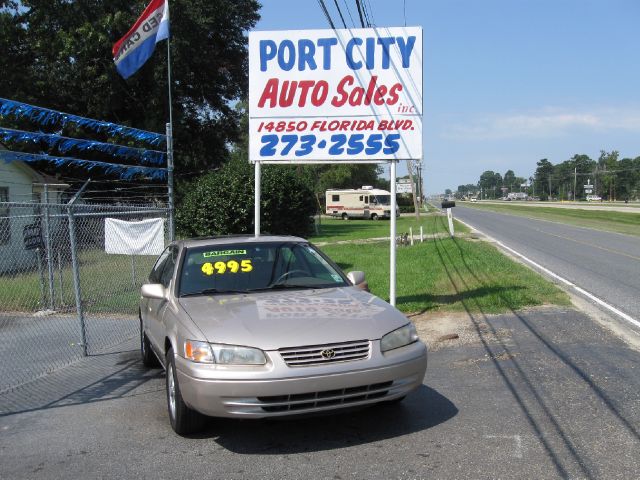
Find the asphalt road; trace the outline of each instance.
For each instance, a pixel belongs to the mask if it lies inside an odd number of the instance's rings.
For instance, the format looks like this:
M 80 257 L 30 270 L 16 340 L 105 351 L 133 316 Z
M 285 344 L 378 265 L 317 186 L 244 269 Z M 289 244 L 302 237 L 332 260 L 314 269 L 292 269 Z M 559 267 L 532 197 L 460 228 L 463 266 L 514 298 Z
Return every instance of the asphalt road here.
M 472 207 L 466 207 L 458 205 L 453 209 L 454 216 L 580 287 L 635 319 L 640 321 L 640 240 L 636 237 L 584 228 L 500 213 Z
M 586 479 L 636 478 L 640 467 L 640 354 L 580 312 L 551 308 L 496 316 L 472 315 L 451 324 L 460 339 L 441 343 L 430 339 L 430 361 L 424 385 L 399 405 L 375 407 L 335 416 L 281 421 L 213 420 L 202 434 L 187 439 L 174 435 L 167 420 L 163 371 L 143 369 L 134 350 L 89 357 L 32 384 L 0 396 L 0 478 L 14 479 L 209 478 L 214 479 L 317 478 L 328 479 L 563 478 Z M 424 332 L 430 323 L 416 320 L 419 331 Z

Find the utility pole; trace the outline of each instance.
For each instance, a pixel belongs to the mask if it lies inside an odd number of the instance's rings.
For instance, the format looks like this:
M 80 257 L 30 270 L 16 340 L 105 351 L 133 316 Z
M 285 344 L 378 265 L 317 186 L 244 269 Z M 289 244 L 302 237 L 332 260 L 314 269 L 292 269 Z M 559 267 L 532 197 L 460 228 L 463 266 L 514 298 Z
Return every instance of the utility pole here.
M 577 179 L 577 167 L 574 167 L 574 181 L 573 198 L 574 203 L 576 200 Z
M 407 160 L 407 167 L 409 175 L 410 182 L 413 199 L 415 214 L 416 220 L 419 220 L 420 216 L 416 194 L 416 184 L 415 186 L 413 171 L 412 166 L 412 162 L 409 160 Z M 392 215 L 395 215 L 395 212 L 392 212 Z

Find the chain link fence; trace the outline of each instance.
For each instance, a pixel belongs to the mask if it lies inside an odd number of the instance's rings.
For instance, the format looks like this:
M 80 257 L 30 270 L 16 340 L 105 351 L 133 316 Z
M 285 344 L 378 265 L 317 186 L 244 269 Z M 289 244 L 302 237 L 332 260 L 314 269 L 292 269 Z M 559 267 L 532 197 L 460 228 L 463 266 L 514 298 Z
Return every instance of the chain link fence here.
M 0 202 L 0 393 L 6 391 L 65 365 L 85 355 L 95 355 L 116 349 L 139 334 L 138 313 L 139 287 L 146 279 L 157 255 L 106 254 L 105 246 L 115 240 L 104 237 L 106 219 L 117 219 L 131 222 L 150 219 L 162 219 L 161 244 L 165 245 L 169 240 L 168 209 L 164 206 L 60 204 Z

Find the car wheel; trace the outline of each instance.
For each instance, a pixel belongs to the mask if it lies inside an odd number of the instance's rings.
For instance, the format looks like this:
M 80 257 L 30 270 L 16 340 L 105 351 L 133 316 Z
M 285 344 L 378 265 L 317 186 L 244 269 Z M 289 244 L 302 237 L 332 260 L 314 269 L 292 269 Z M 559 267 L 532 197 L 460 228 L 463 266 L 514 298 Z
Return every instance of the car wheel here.
M 374 220 L 374 221 L 379 219 L 378 215 L 374 213 L 374 214 L 371 215 L 371 219 Z
M 157 358 L 151 349 L 151 346 L 149 340 L 144 331 L 143 324 L 142 320 L 140 318 L 140 345 L 141 357 L 143 365 L 148 368 L 156 368 L 160 366 L 160 364 Z
M 342 216 L 342 220 L 348 220 L 349 218 L 347 214 L 345 213 L 343 213 Z
M 203 415 L 188 407 L 184 402 L 181 395 L 175 368 L 175 360 L 173 350 L 169 349 L 166 359 L 166 389 L 168 409 L 171 425 L 174 431 L 180 435 L 185 435 L 199 431 L 204 427 L 205 419 Z

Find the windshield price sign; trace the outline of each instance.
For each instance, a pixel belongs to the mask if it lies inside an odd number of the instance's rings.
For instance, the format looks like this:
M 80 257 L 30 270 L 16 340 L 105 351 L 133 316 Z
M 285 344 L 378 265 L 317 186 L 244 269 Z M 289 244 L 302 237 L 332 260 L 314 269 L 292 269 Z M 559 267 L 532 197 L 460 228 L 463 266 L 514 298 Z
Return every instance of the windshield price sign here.
M 249 100 L 250 161 L 287 162 L 325 161 L 348 162 L 422 158 L 422 29 L 418 27 L 364 29 L 251 32 L 249 36 L 249 73 L 250 77 Z

